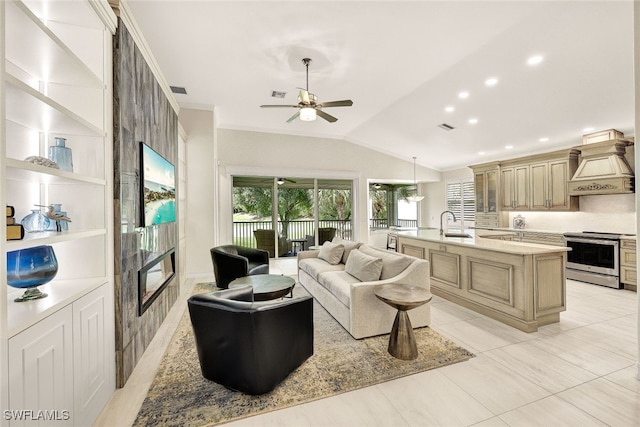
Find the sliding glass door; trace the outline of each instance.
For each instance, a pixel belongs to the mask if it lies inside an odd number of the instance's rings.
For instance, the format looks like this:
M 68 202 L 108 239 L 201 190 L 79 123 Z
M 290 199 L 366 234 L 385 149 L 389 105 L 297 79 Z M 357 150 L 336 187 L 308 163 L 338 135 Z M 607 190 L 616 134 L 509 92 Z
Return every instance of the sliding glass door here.
M 295 256 L 297 252 L 331 239 L 336 236 L 350 240 L 352 233 L 353 182 L 349 180 L 337 180 L 291 177 L 273 177 L 233 176 L 233 243 L 237 245 L 261 248 L 269 251 L 271 257 Z

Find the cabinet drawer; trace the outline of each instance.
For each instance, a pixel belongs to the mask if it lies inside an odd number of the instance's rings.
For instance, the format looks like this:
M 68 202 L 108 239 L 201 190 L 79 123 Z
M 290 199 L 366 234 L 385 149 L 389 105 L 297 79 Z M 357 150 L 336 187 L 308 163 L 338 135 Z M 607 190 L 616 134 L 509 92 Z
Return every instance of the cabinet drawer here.
M 635 268 L 630 268 L 625 266 L 621 266 L 620 273 L 620 281 L 625 284 L 637 285 L 637 272 Z
M 401 251 L 403 254 L 411 256 L 422 259 L 425 259 L 425 249 L 421 247 L 410 245 L 403 244 L 401 247 Z
M 636 248 L 636 241 L 631 239 L 621 239 L 620 242 L 620 247 L 623 249 L 628 249 L 635 250 Z
M 624 265 L 632 268 L 636 268 L 636 251 L 634 250 L 622 249 L 620 252 L 620 265 Z
M 523 232 L 521 237 L 521 241 L 524 242 L 544 244 L 558 246 L 566 246 L 565 240 L 563 235 L 559 234 L 548 233 L 528 232 Z

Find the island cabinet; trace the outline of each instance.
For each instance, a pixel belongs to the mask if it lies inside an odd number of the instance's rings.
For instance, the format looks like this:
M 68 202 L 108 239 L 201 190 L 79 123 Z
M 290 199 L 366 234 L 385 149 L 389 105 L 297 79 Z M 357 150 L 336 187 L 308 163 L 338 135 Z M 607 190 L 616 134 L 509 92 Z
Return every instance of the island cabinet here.
M 620 243 L 620 280 L 624 285 L 624 289 L 636 291 L 637 289 L 637 277 L 636 254 L 636 239 L 626 238 L 621 238 Z
M 45 211 L 40 207 L 59 203 L 71 221 L 66 228 L 28 233 L 21 240 L 7 240 L 6 228 L 1 238 L 0 275 L 5 278 L 5 288 L 0 294 L 0 403 L 4 421 L 9 425 L 90 425 L 115 390 L 115 362 L 113 222 L 112 96 L 112 38 L 118 21 L 106 0 L 53 1 L 49 0 L 13 0 L 0 3 L 0 20 L 3 33 L 0 44 L 3 59 L 0 63 L 0 151 L 3 157 L 0 168 L 0 203 L 14 207 L 14 219 L 17 224 L 34 209 Z M 52 246 L 59 267 L 52 281 L 39 287 L 48 297 L 24 302 L 14 301 L 25 291 L 7 287 L 7 253 L 43 245 Z M 46 166 L 49 149 L 60 138 L 66 139 L 66 148 L 71 150 L 72 165 L 66 169 Z M 17 419 L 20 411 L 32 411 L 32 418 Z M 38 422 L 41 416 L 52 422 Z
M 418 233 L 411 236 L 399 235 L 399 252 L 427 259 L 430 264 L 431 293 L 526 332 L 534 332 L 541 326 L 559 321 L 559 313 L 565 310 L 566 304 L 565 272 L 566 260 L 566 248 L 520 243 L 476 237 L 471 239 L 451 238 L 441 238 Z

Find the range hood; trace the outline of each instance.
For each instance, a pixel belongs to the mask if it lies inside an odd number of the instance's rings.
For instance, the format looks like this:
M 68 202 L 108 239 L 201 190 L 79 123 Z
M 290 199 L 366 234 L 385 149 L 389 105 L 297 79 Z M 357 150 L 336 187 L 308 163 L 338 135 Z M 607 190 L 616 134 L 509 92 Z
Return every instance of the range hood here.
M 573 196 L 604 194 L 626 194 L 634 192 L 634 173 L 625 157 L 626 148 L 634 143 L 624 139 L 612 139 L 599 142 L 584 144 L 573 148 L 581 151 L 581 158 L 580 163 L 575 173 L 568 183 L 569 194 Z

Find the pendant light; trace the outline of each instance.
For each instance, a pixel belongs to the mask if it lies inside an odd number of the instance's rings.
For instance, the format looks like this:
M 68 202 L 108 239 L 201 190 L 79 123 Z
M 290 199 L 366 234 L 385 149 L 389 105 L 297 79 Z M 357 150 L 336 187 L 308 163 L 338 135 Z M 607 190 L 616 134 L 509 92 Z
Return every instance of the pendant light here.
M 418 187 L 416 179 L 416 174 L 415 170 L 416 166 L 416 158 L 414 155 L 413 160 L 413 172 L 414 184 L 416 188 L 416 194 L 411 196 L 407 197 L 408 202 L 419 202 L 423 200 L 425 196 L 420 196 L 418 193 Z

